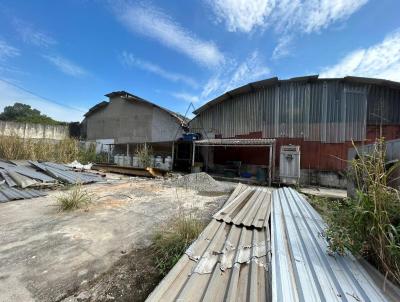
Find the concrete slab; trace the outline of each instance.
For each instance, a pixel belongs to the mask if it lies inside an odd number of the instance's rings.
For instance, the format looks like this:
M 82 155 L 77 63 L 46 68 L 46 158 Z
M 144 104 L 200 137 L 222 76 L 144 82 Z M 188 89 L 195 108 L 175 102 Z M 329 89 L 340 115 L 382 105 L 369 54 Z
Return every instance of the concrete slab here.
M 347 197 L 347 192 L 346 190 L 330 188 L 318 187 L 302 187 L 304 188 L 299 188 L 298 191 L 304 194 L 308 195 L 319 196 L 317 197 L 335 198 L 342 199 Z
M 94 201 L 87 210 L 79 210 L 71 212 L 59 212 L 56 203 L 56 198 L 61 192 L 52 192 L 47 196 L 34 199 L 17 201 L 0 204 L 0 301 L 57 301 L 65 297 L 80 285 L 85 283 L 107 270 L 123 254 L 132 249 L 148 245 L 153 231 L 163 226 L 176 215 L 178 211 L 186 210 L 202 216 L 212 213 L 226 200 L 227 196 L 210 196 L 198 195 L 196 191 L 186 189 L 165 187 L 160 180 L 145 180 L 124 178 L 110 183 L 85 186 L 94 196 Z

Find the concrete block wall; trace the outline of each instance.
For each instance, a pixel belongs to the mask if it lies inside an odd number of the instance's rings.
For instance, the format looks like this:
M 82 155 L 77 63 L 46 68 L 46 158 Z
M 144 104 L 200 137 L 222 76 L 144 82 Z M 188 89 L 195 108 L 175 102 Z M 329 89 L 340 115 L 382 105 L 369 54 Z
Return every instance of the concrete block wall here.
M 69 129 L 68 125 L 48 125 L 29 123 L 23 123 L 7 121 L 0 121 L 0 136 L 17 136 L 21 138 L 30 139 L 39 139 L 60 140 L 65 139 L 69 137 Z

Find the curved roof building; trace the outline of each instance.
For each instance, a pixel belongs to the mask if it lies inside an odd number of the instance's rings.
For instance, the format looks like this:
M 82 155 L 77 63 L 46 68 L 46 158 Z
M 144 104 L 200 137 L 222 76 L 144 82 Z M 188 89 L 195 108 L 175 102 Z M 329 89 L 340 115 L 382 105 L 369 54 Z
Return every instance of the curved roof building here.
M 281 80 L 273 78 L 251 83 L 227 92 L 204 105 L 195 111 L 196 116 L 190 123 L 191 131 L 202 133 L 205 138 L 277 138 L 277 151 L 280 145 L 292 144 L 301 146 L 301 168 L 329 171 L 345 170 L 348 149 L 352 146 L 352 141 L 357 143 L 374 141 L 378 136 L 383 136 L 387 139 L 400 138 L 400 83 L 378 79 L 354 77 L 334 78 L 324 79 L 315 75 Z M 254 154 L 241 151 L 243 159 L 256 164 L 262 162 Z M 215 157 L 216 163 L 220 156 L 216 152 Z M 276 158 L 276 165 L 280 164 Z

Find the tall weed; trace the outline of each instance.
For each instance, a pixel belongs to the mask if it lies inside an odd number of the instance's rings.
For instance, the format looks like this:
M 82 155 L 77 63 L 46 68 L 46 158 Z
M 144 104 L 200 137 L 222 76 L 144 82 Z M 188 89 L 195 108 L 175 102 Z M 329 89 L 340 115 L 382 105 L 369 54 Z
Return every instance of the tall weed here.
M 204 227 L 204 222 L 196 218 L 192 215 L 186 215 L 180 214 L 166 229 L 156 233 L 153 239 L 153 245 L 155 256 L 156 265 L 162 276 L 166 275 L 169 271 L 177 262 L 192 242 L 197 239 Z
M 96 157 L 95 146 L 93 145 L 86 149 L 80 146 L 79 141 L 71 138 L 62 140 L 56 142 L 43 139 L 25 139 L 14 136 L 0 136 L 0 158 L 8 160 L 28 160 L 51 161 L 63 163 L 71 162 L 77 160 L 83 163 L 92 162 L 96 162 Z
M 330 248 L 332 252 L 345 253 L 347 248 L 354 253 L 365 257 L 393 281 L 400 283 L 400 196 L 398 191 L 388 186 L 388 181 L 391 173 L 400 166 L 396 165 L 388 170 L 385 164 L 386 153 L 384 141 L 379 139 L 376 143 L 372 152 L 368 154 L 362 154 L 358 153 L 358 157 L 351 162 L 351 174 L 356 187 L 356 196 L 350 200 L 335 203 L 327 217 L 328 226 L 327 235 L 330 241 Z

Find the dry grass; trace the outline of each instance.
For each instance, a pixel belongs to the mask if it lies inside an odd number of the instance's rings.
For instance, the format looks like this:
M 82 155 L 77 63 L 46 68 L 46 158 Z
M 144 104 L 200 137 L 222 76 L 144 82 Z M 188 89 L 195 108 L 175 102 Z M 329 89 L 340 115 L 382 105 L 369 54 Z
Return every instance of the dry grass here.
M 60 211 L 69 211 L 82 208 L 88 206 L 92 200 L 92 195 L 85 190 L 82 186 L 81 184 L 78 184 L 73 186 L 71 190 L 63 194 L 57 198 L 58 205 Z
M 191 215 L 185 215 L 182 214 L 165 229 L 156 233 L 153 239 L 153 245 L 156 261 L 156 265 L 162 276 L 166 275 L 169 271 L 177 262 L 192 242 L 197 239 L 202 230 L 204 229 L 205 223 Z
M 51 161 L 63 163 L 66 163 L 78 160 L 84 163 L 91 161 L 95 161 L 96 159 L 95 147 L 91 146 L 87 149 L 81 148 L 78 140 L 74 139 L 65 139 L 57 142 L 53 142 L 43 139 L 38 140 L 28 139 L 23 139 L 16 136 L 0 136 L 0 158 L 10 160 L 14 160 L 23 159 L 28 160 Z

